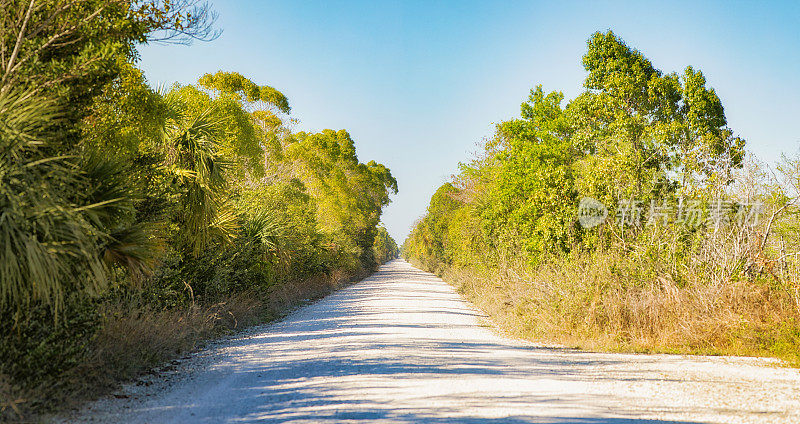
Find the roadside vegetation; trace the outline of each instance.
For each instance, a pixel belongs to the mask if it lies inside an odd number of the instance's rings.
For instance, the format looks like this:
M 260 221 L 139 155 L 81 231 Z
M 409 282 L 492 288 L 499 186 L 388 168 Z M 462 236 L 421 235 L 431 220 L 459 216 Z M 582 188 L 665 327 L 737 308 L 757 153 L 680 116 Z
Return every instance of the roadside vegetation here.
M 371 273 L 378 265 L 398 255 L 397 246 L 380 223 L 381 211 L 398 187 L 388 168 L 376 162 L 360 162 L 348 131 L 297 132 L 288 99 L 276 89 L 234 72 L 217 71 L 204 75 L 194 84 L 153 89 L 136 66 L 138 44 L 156 41 L 182 43 L 215 39 L 214 12 L 204 3 L 193 0 L 130 1 L 126 0 L 0 0 L 0 255 L 0 420 L 28 419 L 33 414 L 85 400 L 227 331 L 278 317 L 289 308 Z
M 402 248 L 403 257 L 453 283 L 509 333 L 530 339 L 598 350 L 775 356 L 800 364 L 800 156 L 789 155 L 772 168 L 747 155 L 744 141 L 728 126 L 721 101 L 700 70 L 688 67 L 678 74 L 661 72 L 642 54 L 609 31 L 591 35 L 582 61 L 587 73 L 582 94 L 566 102 L 561 92 L 545 92 L 541 86 L 532 90 L 518 117 L 497 124 L 495 134 L 473 160 L 461 165 L 461 171 L 434 193 L 426 214 L 416 224 Z

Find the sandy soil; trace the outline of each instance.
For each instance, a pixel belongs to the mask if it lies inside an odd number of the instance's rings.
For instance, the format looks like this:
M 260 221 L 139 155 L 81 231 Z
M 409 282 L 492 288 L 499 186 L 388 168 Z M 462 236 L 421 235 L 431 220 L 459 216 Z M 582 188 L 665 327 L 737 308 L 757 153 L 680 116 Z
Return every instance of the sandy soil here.
M 55 422 L 152 423 L 228 423 L 273 422 L 315 423 L 334 422 L 405 423 L 667 423 L 800 423 L 800 372 L 768 359 L 591 353 L 541 346 L 503 337 L 484 324 L 483 316 L 441 280 L 398 259 L 384 266 L 370 278 L 296 311 L 280 323 L 253 329 L 232 339 L 222 340 L 187 359 L 166 365 L 159 374 L 126 386 L 122 392 L 88 405 L 85 410 Z

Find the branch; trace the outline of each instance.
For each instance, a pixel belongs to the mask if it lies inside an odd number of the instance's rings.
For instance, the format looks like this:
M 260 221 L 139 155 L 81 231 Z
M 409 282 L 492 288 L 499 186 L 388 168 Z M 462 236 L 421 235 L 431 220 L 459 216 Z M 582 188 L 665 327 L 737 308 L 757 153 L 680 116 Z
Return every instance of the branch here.
M 205 41 L 212 41 L 221 35 L 221 31 L 212 28 L 219 15 L 212 10 L 207 2 L 200 4 L 200 0 L 175 0 L 170 8 L 165 9 L 166 15 L 154 21 L 155 27 L 147 37 L 148 41 L 159 43 L 191 44 L 192 40 Z M 186 24 L 179 23 L 184 20 Z
M 36 0 L 31 0 L 20 29 L 18 35 L 14 48 L 10 57 L 7 65 L 4 64 L 5 72 L 1 81 L 0 79 L 0 86 L 2 86 L 12 69 L 15 60 L 19 52 L 20 47 L 24 38 L 25 31 L 33 9 Z
M 774 221 L 778 214 L 779 214 L 790 205 L 788 203 L 783 205 L 783 206 L 773 213 L 769 221 L 762 240 L 759 247 L 759 252 L 763 252 L 766 243 Z
M 59 39 L 69 34 L 76 29 L 80 25 L 90 21 L 99 15 L 106 8 L 103 6 L 90 15 L 79 21 L 70 27 L 51 37 L 45 43 L 22 59 L 11 69 L 6 71 L 6 75 L 14 71 L 32 57 L 34 57 L 53 44 Z M 5 75 L 2 82 L 5 83 Z M 33 4 L 34 0 L 31 0 Z
M 66 2 L 61 8 L 54 11 L 50 15 L 47 19 L 43 19 L 39 24 L 39 25 L 31 29 L 29 36 L 29 38 L 33 38 L 37 36 L 43 29 L 47 28 L 50 23 L 59 15 L 71 7 L 76 3 L 74 2 Z
M 5 37 L 0 37 L 0 64 L 5 64 L 6 52 L 7 49 L 5 41 Z M 5 13 L 1 13 L 2 20 L 0 22 L 0 28 L 6 28 L 9 14 Z M 0 10 L 10 10 L 9 2 L 7 1 L 0 1 Z

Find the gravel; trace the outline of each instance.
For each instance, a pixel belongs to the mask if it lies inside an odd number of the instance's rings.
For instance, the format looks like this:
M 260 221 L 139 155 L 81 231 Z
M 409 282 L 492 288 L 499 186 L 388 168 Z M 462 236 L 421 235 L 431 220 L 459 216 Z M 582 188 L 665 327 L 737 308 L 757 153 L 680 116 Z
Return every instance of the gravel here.
M 326 422 L 415 423 L 636 423 L 800 423 L 800 372 L 771 359 L 757 358 L 592 353 L 529 343 L 501 336 L 485 324 L 484 317 L 440 279 L 397 259 L 369 278 L 300 309 L 279 323 L 255 328 L 228 339 L 220 340 L 188 358 L 167 364 L 159 372 L 126 386 L 123 390 L 53 422 L 154 423 L 322 423 Z

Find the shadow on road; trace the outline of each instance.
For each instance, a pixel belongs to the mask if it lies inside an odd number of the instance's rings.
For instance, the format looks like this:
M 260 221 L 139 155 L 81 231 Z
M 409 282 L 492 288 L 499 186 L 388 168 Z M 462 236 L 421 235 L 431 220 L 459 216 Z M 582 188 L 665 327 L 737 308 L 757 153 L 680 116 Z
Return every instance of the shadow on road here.
M 631 423 L 697 423 L 702 422 L 638 419 L 684 412 L 668 398 L 659 399 L 647 391 L 635 390 L 645 384 L 682 384 L 681 376 L 664 376 L 655 365 L 669 360 L 662 357 L 592 354 L 564 349 L 527 346 L 496 335 L 477 323 L 482 314 L 470 308 L 451 288 L 433 276 L 396 262 L 368 279 L 302 309 L 263 333 L 233 341 L 220 350 L 221 360 L 191 383 L 177 388 L 159 400 L 146 402 L 130 411 L 144 422 L 264 423 L 273 422 L 473 423 L 477 424 L 526 423 L 626 424 Z M 693 407 L 694 415 L 745 416 L 759 411 Z M 605 390 L 621 382 L 629 382 L 630 392 Z M 638 368 L 626 373 L 625 362 L 635 357 Z M 605 371 L 614 368 L 613 376 Z

